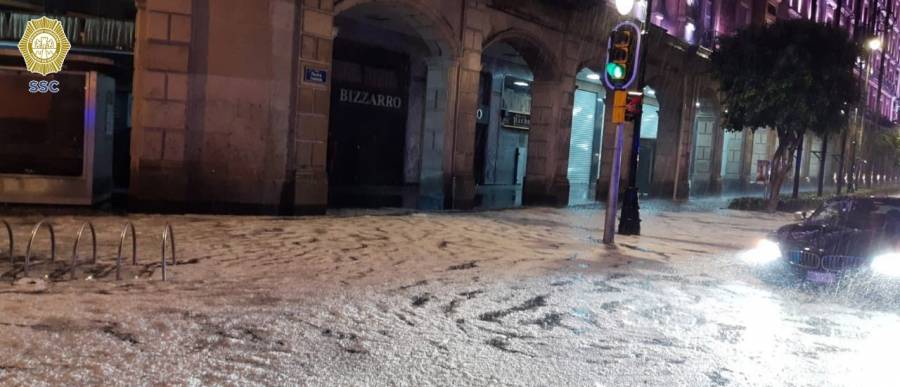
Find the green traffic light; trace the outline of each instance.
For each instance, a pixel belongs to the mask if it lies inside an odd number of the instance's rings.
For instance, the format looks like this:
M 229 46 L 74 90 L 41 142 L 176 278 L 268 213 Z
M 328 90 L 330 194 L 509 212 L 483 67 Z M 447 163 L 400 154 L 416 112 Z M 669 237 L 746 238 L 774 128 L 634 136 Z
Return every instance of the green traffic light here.
M 623 66 L 615 63 L 608 63 L 606 67 L 606 71 L 610 78 L 614 80 L 620 80 L 625 78 L 625 72 Z

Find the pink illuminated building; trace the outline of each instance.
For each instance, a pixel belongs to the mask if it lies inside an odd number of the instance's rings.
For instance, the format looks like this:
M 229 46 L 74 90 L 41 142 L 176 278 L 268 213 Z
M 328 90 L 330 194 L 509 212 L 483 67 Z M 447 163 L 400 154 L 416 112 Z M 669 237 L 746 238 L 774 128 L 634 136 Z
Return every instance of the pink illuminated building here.
M 892 122 L 897 121 L 900 107 L 900 89 L 898 83 L 900 72 L 900 62 L 898 56 L 898 29 L 895 10 L 900 4 L 898 0 L 869 1 L 865 0 L 665 0 L 653 2 L 653 23 L 665 29 L 672 35 L 678 37 L 688 43 L 714 49 L 718 37 L 730 34 L 736 30 L 752 24 L 772 23 L 779 19 L 798 18 L 814 19 L 824 23 L 833 23 L 839 18 L 839 24 L 862 42 L 876 37 L 882 41 L 882 49 L 877 51 L 866 50 L 869 58 L 862 58 L 860 73 L 867 62 L 872 64 L 870 72 L 867 98 L 869 110 Z M 643 13 L 646 3 L 640 2 L 635 12 Z

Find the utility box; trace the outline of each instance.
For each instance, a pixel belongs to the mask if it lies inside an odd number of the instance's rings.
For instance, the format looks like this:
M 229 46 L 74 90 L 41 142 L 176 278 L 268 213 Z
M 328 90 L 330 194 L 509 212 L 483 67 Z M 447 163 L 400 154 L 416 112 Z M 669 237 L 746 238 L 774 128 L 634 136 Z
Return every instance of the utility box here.
M 44 77 L 14 68 L 0 68 L 0 93 L 4 102 L 0 105 L 0 203 L 60 204 L 65 205 L 90 205 L 110 198 L 112 191 L 112 163 L 115 91 L 115 83 L 112 78 L 93 72 L 63 72 Z M 59 86 L 49 88 L 31 87 L 33 81 L 57 81 Z

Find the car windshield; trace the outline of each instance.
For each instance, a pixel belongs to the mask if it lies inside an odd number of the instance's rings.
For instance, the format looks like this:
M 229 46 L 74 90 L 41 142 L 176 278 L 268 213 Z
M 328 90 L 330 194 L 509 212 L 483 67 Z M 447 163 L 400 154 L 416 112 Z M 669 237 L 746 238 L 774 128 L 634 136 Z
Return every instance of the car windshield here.
M 808 223 L 824 225 L 825 224 L 830 224 L 840 219 L 842 213 L 846 210 L 847 202 L 841 201 L 836 201 L 834 202 L 826 203 L 819 208 L 808 220 Z

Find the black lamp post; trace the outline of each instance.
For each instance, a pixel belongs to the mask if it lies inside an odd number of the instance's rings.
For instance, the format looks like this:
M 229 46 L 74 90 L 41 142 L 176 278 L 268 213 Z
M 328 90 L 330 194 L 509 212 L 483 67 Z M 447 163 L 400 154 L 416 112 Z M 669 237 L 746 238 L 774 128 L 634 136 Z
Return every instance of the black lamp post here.
M 637 185 L 637 170 L 639 157 L 641 128 L 643 109 L 638 109 L 633 124 L 633 138 L 629 166 L 628 185 L 624 193 L 622 208 L 618 232 L 623 235 L 640 235 L 641 229 L 641 222 L 639 208 L 639 189 Z M 642 33 L 644 42 L 640 47 L 639 58 L 640 67 L 637 79 L 637 91 L 643 93 L 647 64 L 646 60 L 649 43 L 649 30 L 652 19 L 652 8 L 653 0 L 647 0 L 643 29 Z

